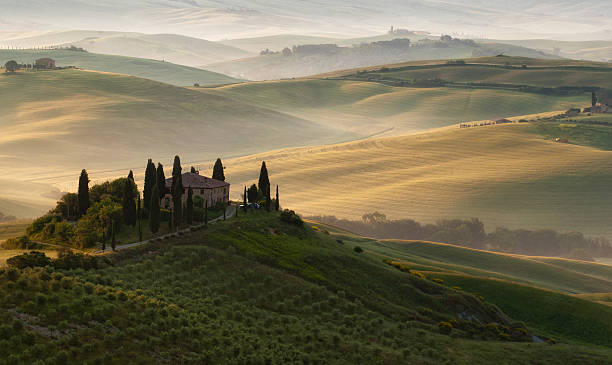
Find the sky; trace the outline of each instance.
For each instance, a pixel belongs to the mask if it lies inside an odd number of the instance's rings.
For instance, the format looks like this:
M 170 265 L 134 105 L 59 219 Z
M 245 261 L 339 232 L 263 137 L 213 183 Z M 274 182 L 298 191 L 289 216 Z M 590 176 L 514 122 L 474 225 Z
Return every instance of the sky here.
M 355 37 L 382 33 L 392 26 L 413 30 L 425 30 L 437 34 L 445 33 L 463 35 L 467 38 L 497 38 L 504 39 L 547 38 L 570 40 L 612 39 L 612 8 L 609 0 L 408 0 L 336 0 L 332 1 L 314 0 L 159 0 L 36 0 L 20 1 L 0 0 L 0 31 L 33 32 L 76 29 L 130 31 L 148 33 L 173 33 L 214 40 L 281 34 L 305 34 Z

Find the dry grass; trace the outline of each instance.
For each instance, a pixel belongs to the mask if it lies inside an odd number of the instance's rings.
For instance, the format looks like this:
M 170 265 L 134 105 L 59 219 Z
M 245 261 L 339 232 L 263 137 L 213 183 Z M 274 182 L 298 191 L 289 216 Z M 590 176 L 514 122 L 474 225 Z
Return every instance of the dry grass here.
M 612 153 L 581 146 L 554 143 L 527 132 L 529 125 L 502 125 L 468 129 L 448 129 L 414 135 L 365 140 L 337 145 L 280 150 L 226 161 L 227 175 L 233 185 L 232 198 L 239 199 L 243 185 L 256 182 L 260 160 L 266 160 L 273 184 L 279 184 L 281 204 L 307 215 L 327 214 L 356 219 L 366 212 L 381 211 L 391 218 L 411 218 L 428 222 L 445 217 L 480 217 L 491 230 L 497 226 L 516 228 L 553 228 L 561 231 L 578 230 L 590 235 L 612 236 L 612 230 L 608 221 L 612 213 L 612 200 L 607 182 L 612 175 Z

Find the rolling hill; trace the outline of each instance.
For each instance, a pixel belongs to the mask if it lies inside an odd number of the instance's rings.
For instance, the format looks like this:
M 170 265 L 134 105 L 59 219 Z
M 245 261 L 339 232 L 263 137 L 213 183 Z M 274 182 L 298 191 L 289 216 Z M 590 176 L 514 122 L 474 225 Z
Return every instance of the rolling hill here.
M 31 34 L 27 33 L 19 35 L 0 32 L 0 43 L 3 47 L 24 48 L 39 48 L 43 46 L 60 46 L 64 47 L 73 46 L 82 48 L 92 53 L 151 59 L 189 66 L 196 66 L 216 62 L 247 57 L 253 55 L 253 53 L 222 44 L 201 39 L 174 34 L 146 34 L 129 32 L 92 31 L 80 30 L 70 31 L 53 31 L 40 34 Z
M 73 66 L 89 70 L 131 75 L 180 86 L 186 86 L 195 84 L 206 85 L 226 84 L 241 81 L 228 76 L 200 69 L 161 61 L 138 58 L 98 54 L 68 50 L 12 50 L 0 49 L 0 64 L 4 65 L 8 60 L 14 60 L 21 64 L 33 64 L 36 59 L 47 57 L 54 59 L 59 67 Z
M 3 100 L 0 119 L 4 131 L 0 140 L 0 165 L 3 170 L 1 199 L 12 200 L 18 199 L 25 203 L 37 202 L 37 207 L 53 205 L 60 191 L 73 187 L 74 177 L 84 167 L 91 172 L 90 179 L 102 178 L 97 173 L 116 175 L 124 173 L 123 168 L 139 170 L 149 157 L 166 162 L 178 153 L 186 161 L 207 160 L 222 156 L 236 156 L 284 147 L 331 143 L 356 138 L 355 134 L 292 116 L 267 108 L 254 106 L 221 95 L 212 95 L 136 77 L 78 70 L 60 70 L 9 74 L 0 73 L 0 96 Z M 28 218 L 45 210 L 33 209 L 27 214 L 17 208 L 2 212 Z
M 612 215 L 610 195 L 606 193 L 612 173 L 611 152 L 579 145 L 554 143 L 548 138 L 533 131 L 534 125 L 516 124 L 461 129 L 456 126 L 434 131 L 394 137 L 370 139 L 335 145 L 281 150 L 226 161 L 226 175 L 234 186 L 249 185 L 256 181 L 258 170 L 252 167 L 262 160 L 266 161 L 273 183 L 280 186 L 282 204 L 293 208 L 306 215 L 326 214 L 345 218 L 358 219 L 365 213 L 380 211 L 391 219 L 411 218 L 421 222 L 432 222 L 442 218 L 481 218 L 489 232 L 497 227 L 533 229 L 548 228 L 563 232 L 576 230 L 591 236 L 612 237 L 607 218 Z M 239 199 L 240 190 L 234 189 L 232 197 Z
M 540 50 L 544 52 L 558 55 L 566 58 L 581 59 L 604 62 L 612 62 L 612 41 L 608 40 L 578 41 L 562 41 L 546 39 L 527 39 L 523 40 L 497 40 L 493 42 L 515 45 Z
M 1 269 L 5 275 L 0 276 L 0 315 L 5 342 L 10 345 L 0 347 L 1 358 L 13 363 L 28 362 L 42 358 L 51 362 L 96 362 L 121 363 L 137 358 L 144 363 L 209 362 L 218 363 L 264 362 L 354 364 L 423 363 L 489 364 L 492 359 L 503 359 L 505 363 L 546 362 L 569 364 L 597 364 L 609 362 L 612 357 L 609 347 L 610 307 L 529 286 L 524 287 L 537 298 L 518 296 L 511 282 L 504 283 L 503 290 L 513 295 L 505 301 L 516 303 L 522 299 L 549 304 L 523 323 L 525 312 L 520 310 L 511 318 L 493 304 L 501 297 L 490 294 L 491 299 L 445 282 L 437 283 L 421 272 L 397 270 L 382 260 L 410 256 L 389 244 L 336 233 L 327 235 L 308 226 L 302 227 L 283 222 L 278 213 L 252 212 L 214 225 L 88 261 L 96 264 L 86 266 L 81 258 L 58 259 L 45 268 Z M 567 328 L 581 328 L 574 322 L 559 326 L 559 321 L 573 317 L 594 325 L 568 336 Z M 458 278 L 471 279 L 456 265 Z M 563 299 L 572 301 L 579 306 L 565 306 Z M 557 317 L 539 315 L 547 309 Z M 357 244 L 364 249 L 361 254 L 354 250 Z M 476 277 L 486 283 L 494 282 L 483 277 Z
M 562 110 L 577 106 L 586 106 L 590 99 L 588 95 L 546 95 L 501 88 L 471 87 L 403 87 L 388 85 L 382 80 L 352 80 L 355 71 L 306 79 L 246 83 L 210 88 L 182 88 L 130 76 L 77 70 L 63 70 L 51 72 L 21 72 L 14 75 L 0 75 L 1 95 L 5 101 L 0 119 L 5 129 L 0 146 L 0 164 L 5 170 L 2 198 L 11 210 L 4 213 L 25 217 L 37 215 L 53 205 L 61 191 L 74 190 L 78 171 L 87 168 L 93 181 L 115 177 L 133 169 L 140 180 L 143 161 L 151 157 L 164 163 L 177 153 L 188 163 L 208 161 L 221 155 L 224 159 L 288 147 L 328 144 L 385 135 L 389 136 L 418 132 L 466 121 L 491 119 Z M 589 69 L 575 71 L 573 78 L 583 83 L 590 82 Z M 520 59 L 524 62 L 548 64 L 544 61 Z M 431 212 L 431 216 L 439 217 L 439 212 Z M 359 216 L 365 212 L 361 211 L 352 214 Z M 560 61 L 550 60 L 553 65 Z
M 291 52 L 280 52 L 260 55 L 256 57 L 220 62 L 202 66 L 203 68 L 229 75 L 234 77 L 252 80 L 267 80 L 307 76 L 311 75 L 352 68 L 419 60 L 443 60 L 484 56 L 494 56 L 502 53 L 509 55 L 550 59 L 557 57 L 527 48 L 505 44 L 479 43 L 469 40 L 453 39 L 449 41 L 443 41 L 431 39 L 418 40 L 413 42 L 402 36 L 381 36 L 381 40 L 367 43 L 367 38 L 345 47 L 329 44 L 294 45 Z

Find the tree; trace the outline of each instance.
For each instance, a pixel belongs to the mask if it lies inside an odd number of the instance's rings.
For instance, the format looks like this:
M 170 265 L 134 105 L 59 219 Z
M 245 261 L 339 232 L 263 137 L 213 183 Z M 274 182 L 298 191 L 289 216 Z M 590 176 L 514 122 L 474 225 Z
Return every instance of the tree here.
M 592 92 L 592 107 L 595 107 L 597 103 L 597 96 L 595 92 Z
M 163 165 L 160 163 L 158 163 L 157 172 L 157 184 L 159 192 L 159 199 L 161 199 L 164 197 L 166 188 L 165 187 L 165 180 L 166 180 L 163 168 Z
M 247 190 L 246 186 L 244 186 L 243 203 L 243 208 L 246 213 L 247 210 Z
M 173 176 L 173 207 L 174 225 L 177 230 L 182 221 L 182 197 L 184 188 L 182 184 L 182 178 L 181 174 L 177 174 L 179 175 Z
M 280 207 L 279 200 L 279 189 L 277 184 L 276 188 L 276 192 L 275 209 L 277 211 L 279 211 Z
M 192 165 L 191 168 L 190 172 L 193 173 L 197 173 L 197 171 Z
M 219 157 L 216 161 L 213 169 L 213 173 L 212 178 L 217 180 L 224 181 L 225 181 L 224 168 L 222 162 L 220 158 Z
M 13 60 L 11 60 L 5 63 L 5 72 L 9 72 L 13 73 L 14 72 L 19 68 L 19 64 L 15 61 Z
M 257 203 L 258 199 L 258 193 L 257 186 L 254 184 L 252 184 L 247 191 L 247 194 L 249 203 Z
M 89 188 L 88 184 L 89 182 L 88 175 L 85 169 L 83 169 L 79 178 L 78 199 L 79 215 L 81 216 L 85 214 L 90 205 L 89 194 Z
M 193 210 L 194 206 L 193 199 L 193 191 L 191 187 L 189 187 L 188 192 L 188 194 L 186 204 L 186 221 L 190 226 L 193 222 Z
M 135 185 L 136 185 L 135 182 L 133 174 L 133 172 L 134 171 L 130 170 L 127 178 Z
M 139 242 L 143 241 L 142 240 L 142 236 L 141 213 L 141 200 L 140 193 L 138 193 L 137 210 L 138 227 L 139 235 Z
M 171 191 L 173 199 L 173 207 L 174 225 L 177 230 L 181 223 L 182 219 L 182 197 L 184 188 L 182 184 L 182 169 L 179 156 L 177 154 L 174 159 L 173 169 L 172 174 L 172 187 Z
M 270 185 L 267 168 L 264 160 L 262 163 L 258 184 L 258 187 L 262 194 L 265 199 L 269 199 L 270 197 Z
M 133 195 L 133 191 L 132 188 L 133 184 L 133 180 L 128 177 L 125 182 L 124 193 L 122 201 L 123 215 L 125 224 L 131 226 L 135 227 L 136 223 L 136 207 Z
M 153 188 L 157 183 L 157 174 L 154 163 L 153 164 L 152 159 L 148 159 L 147 166 L 145 171 L 145 175 L 143 193 L 144 205 L 144 209 L 148 211 L 150 208 L 151 197 L 151 193 Z
M 159 190 L 157 184 L 153 187 L 150 205 L 150 214 L 149 227 L 152 233 L 155 234 L 159 231 L 160 221 L 160 201 L 158 198 L 159 194 Z
M 182 173 L 182 169 L 181 165 L 180 158 L 177 154 L 174 159 L 173 167 L 172 176 L 180 175 Z

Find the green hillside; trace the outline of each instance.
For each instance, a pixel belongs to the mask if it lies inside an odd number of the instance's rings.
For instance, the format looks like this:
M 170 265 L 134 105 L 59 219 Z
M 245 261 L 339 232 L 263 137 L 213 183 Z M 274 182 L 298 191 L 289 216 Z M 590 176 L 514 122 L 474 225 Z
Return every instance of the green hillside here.
M 8 60 L 14 60 L 21 64 L 33 64 L 36 59 L 47 57 L 54 59 L 59 67 L 73 66 L 84 69 L 130 75 L 149 79 L 170 84 L 182 86 L 190 86 L 197 82 L 201 85 L 224 84 L 240 81 L 225 75 L 196 68 L 155 60 L 140 58 L 107 55 L 85 52 L 66 50 L 12 50 L 0 49 L 0 64 L 4 65 Z
M 607 40 L 583 41 L 562 41 L 546 39 L 526 39 L 524 40 L 496 40 L 495 42 L 520 46 L 541 50 L 550 53 L 555 53 L 567 58 L 591 60 L 593 61 L 608 62 L 612 61 L 612 41 Z
M 352 242 L 338 242 L 336 237 L 281 222 L 277 214 L 262 213 L 244 215 L 199 231 L 106 256 L 98 260 L 97 268 L 66 269 L 66 265 L 80 266 L 77 259 L 70 265 L 65 258 L 44 269 L 6 270 L 0 276 L 0 292 L 3 344 L 0 348 L 0 363 L 28 363 L 40 358 L 52 363 L 99 362 L 117 364 L 133 361 L 140 363 L 346 363 L 363 364 L 420 363 L 489 364 L 492 358 L 503 364 L 526 363 L 600 364 L 612 360 L 612 352 L 591 342 L 587 345 L 559 338 L 556 345 L 530 342 L 530 333 L 542 336 L 539 328 L 522 329 L 522 325 L 508 318 L 494 306 L 470 294 L 394 268 L 382 262 L 380 255 L 369 250 L 370 244 L 364 245 L 365 253 L 355 253 Z M 447 320 L 454 324 L 448 335 L 440 333 L 438 322 Z
M 461 65 L 442 63 L 406 63 L 389 65 L 384 69 L 366 69 L 359 73 L 348 71 L 338 72 L 337 76 L 360 79 L 374 79 L 407 81 L 422 80 L 432 80 L 436 79 L 459 83 L 503 84 L 508 85 L 528 85 L 542 87 L 586 87 L 593 86 L 607 88 L 612 87 L 612 65 L 599 63 L 565 60 L 541 60 L 519 57 L 482 57 L 484 58 L 464 59 L 465 64 Z
M 499 89 L 455 88 L 436 87 L 424 88 L 397 87 L 378 82 L 350 80 L 300 79 L 276 81 L 247 83 L 203 90 L 203 92 L 230 97 L 253 105 L 270 107 L 303 118 L 354 131 L 367 135 L 392 130 L 393 135 L 446 126 L 464 121 L 494 119 L 558 110 L 566 110 L 571 107 L 582 107 L 589 104 L 590 95 L 566 96 L 543 95 Z
M 382 259 L 387 259 L 423 273 L 428 279 L 442 279 L 446 285 L 479 295 L 496 305 L 513 318 L 524 322 L 528 325 L 542 330 L 545 335 L 558 339 L 612 346 L 608 334 L 612 329 L 612 307 L 598 304 L 606 298 L 592 293 L 612 293 L 612 266 L 564 259 L 531 257 L 502 254 L 437 243 L 413 241 L 378 241 L 362 238 L 325 225 L 319 225 L 342 237 L 345 243 L 361 246 L 368 252 Z M 568 294 L 572 293 L 581 293 L 582 300 Z
M 443 41 L 431 39 L 415 40 L 411 41 L 402 37 L 386 37 L 374 38 L 369 41 L 357 41 L 350 44 L 334 42 L 316 43 L 294 47 L 288 46 L 288 53 L 281 52 L 276 46 L 276 53 L 262 54 L 258 56 L 215 63 L 201 66 L 206 69 L 239 78 L 254 80 L 269 80 L 308 76 L 340 70 L 401 62 L 424 60 L 440 60 L 457 59 L 504 54 L 515 56 L 549 59 L 553 59 L 557 57 L 534 50 L 517 46 L 501 44 L 483 44 L 468 40 L 453 39 L 449 41 Z

